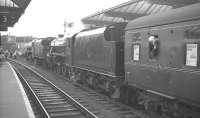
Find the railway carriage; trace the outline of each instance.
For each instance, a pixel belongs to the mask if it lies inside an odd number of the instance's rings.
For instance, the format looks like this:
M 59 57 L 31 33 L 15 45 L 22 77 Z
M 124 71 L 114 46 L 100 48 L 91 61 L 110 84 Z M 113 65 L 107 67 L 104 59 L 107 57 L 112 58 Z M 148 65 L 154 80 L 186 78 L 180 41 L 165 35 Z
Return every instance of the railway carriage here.
M 129 88 L 126 92 L 129 103 L 135 103 L 135 102 L 143 104 L 146 108 L 151 110 L 158 111 L 161 113 L 165 112 L 171 112 L 174 118 L 176 113 L 176 115 L 183 118 L 195 118 L 200 117 L 198 110 L 194 111 L 193 107 L 188 107 L 188 105 L 193 105 L 199 107 L 200 99 L 199 88 L 200 90 L 200 67 L 199 63 L 200 51 L 200 4 L 190 6 L 170 11 L 165 13 L 147 16 L 136 19 L 129 23 L 128 24 L 125 30 L 125 70 L 126 80 L 128 84 Z

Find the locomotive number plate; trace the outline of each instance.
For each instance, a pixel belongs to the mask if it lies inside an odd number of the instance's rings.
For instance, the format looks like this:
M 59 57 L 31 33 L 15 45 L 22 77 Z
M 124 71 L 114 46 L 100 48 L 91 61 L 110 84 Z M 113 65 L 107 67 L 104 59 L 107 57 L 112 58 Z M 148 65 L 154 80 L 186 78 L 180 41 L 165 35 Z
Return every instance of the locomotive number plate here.
M 186 65 L 189 66 L 197 66 L 197 57 L 198 57 L 197 53 L 198 45 L 196 44 L 186 44 Z

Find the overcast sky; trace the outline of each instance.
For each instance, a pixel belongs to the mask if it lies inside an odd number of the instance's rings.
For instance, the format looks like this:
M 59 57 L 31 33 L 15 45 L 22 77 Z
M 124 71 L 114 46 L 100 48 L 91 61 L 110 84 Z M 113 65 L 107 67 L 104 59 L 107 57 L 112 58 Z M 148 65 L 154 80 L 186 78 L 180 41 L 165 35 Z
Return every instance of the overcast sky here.
M 124 2 L 128 1 L 130 0 L 31 0 L 31 2 L 27 8 L 25 12 L 18 21 L 13 28 L 9 28 L 8 34 L 9 32 L 11 35 L 24 36 L 28 35 L 31 36 L 43 37 L 50 36 L 55 36 L 64 32 L 64 29 L 63 24 L 64 24 L 64 20 L 65 18 L 67 22 L 75 22 L 74 26 L 73 31 L 74 32 L 78 31 L 84 27 L 81 24 L 81 20 L 82 18 L 102 10 L 105 9 L 115 6 Z

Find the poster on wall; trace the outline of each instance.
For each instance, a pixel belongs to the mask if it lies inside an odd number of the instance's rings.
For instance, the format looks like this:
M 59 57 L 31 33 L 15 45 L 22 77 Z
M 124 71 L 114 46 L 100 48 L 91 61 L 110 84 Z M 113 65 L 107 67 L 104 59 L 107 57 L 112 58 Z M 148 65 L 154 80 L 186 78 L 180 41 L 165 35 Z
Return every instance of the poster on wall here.
M 198 55 L 197 51 L 198 49 L 198 44 L 186 44 L 186 65 L 189 66 L 197 66 L 197 61 L 198 57 L 197 59 Z
M 135 61 L 139 61 L 139 55 L 140 51 L 139 53 L 140 49 L 140 45 L 136 44 L 138 45 L 134 44 L 136 45 L 133 45 L 133 60 Z

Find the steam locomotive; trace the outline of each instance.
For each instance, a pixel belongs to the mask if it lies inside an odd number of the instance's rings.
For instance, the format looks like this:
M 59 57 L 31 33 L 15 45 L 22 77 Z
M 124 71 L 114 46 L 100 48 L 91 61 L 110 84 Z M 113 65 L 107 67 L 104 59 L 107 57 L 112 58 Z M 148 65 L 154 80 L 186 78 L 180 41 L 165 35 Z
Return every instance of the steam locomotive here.
M 126 104 L 138 106 L 153 114 L 163 118 L 200 118 L 200 96 L 199 92 L 200 78 L 200 67 L 199 69 L 200 55 L 200 4 L 195 4 L 189 6 L 173 10 L 160 14 L 155 14 L 138 18 L 128 23 L 119 23 L 104 27 L 82 31 L 72 36 L 56 39 L 45 45 L 39 40 L 43 48 L 41 48 L 41 57 L 46 64 L 54 71 L 70 78 L 71 80 L 76 81 L 89 86 L 108 95 L 113 98 L 118 99 Z M 33 42 L 33 49 L 39 49 Z M 37 57 L 36 50 L 32 57 Z

